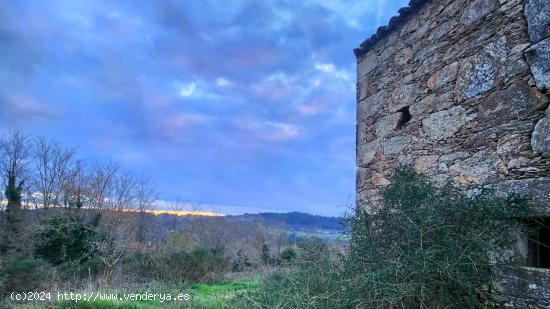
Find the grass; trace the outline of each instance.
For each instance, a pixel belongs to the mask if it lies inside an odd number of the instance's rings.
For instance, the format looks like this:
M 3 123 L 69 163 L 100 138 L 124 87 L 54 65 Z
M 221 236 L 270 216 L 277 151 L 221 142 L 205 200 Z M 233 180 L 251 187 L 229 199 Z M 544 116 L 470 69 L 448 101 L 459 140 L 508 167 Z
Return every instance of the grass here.
M 201 283 L 191 286 L 190 290 L 192 307 L 190 308 L 226 308 L 226 303 L 232 298 L 239 293 L 243 293 L 251 289 L 259 288 L 260 284 L 259 279 L 255 278 L 248 278 L 248 279 L 232 281 L 228 281 L 212 284 Z
M 53 305 L 48 306 L 42 303 L 19 304 L 11 306 L 11 308 L 18 309 L 44 309 L 48 308 L 63 309 L 135 309 L 174 308 L 207 309 L 217 309 L 228 308 L 227 303 L 239 293 L 242 293 L 260 287 L 260 282 L 258 278 L 248 278 L 236 280 L 226 281 L 215 283 L 202 283 L 180 286 L 160 286 L 149 291 L 149 293 L 159 293 L 176 295 L 180 293 L 186 293 L 191 295 L 191 301 L 183 301 L 161 302 L 152 300 L 148 301 L 133 301 L 129 300 L 109 301 L 105 300 L 99 301 L 88 301 L 72 302 L 66 301 L 54 303 Z M 115 293 L 120 296 L 125 293 L 130 293 L 126 291 L 105 291 L 105 293 Z M 135 292 L 139 294 L 146 292 L 145 290 Z

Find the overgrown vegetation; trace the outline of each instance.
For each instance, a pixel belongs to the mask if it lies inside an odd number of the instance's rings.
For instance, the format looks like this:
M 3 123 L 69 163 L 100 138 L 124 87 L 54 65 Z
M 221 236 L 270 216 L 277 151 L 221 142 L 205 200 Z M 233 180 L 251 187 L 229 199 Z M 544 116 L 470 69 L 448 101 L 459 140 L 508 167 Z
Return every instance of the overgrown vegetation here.
M 262 222 L 262 218 L 179 217 L 153 214 L 156 196 L 153 184 L 147 179 L 122 170 L 116 163 L 86 162 L 78 158 L 76 152 L 44 138 L 31 138 L 16 131 L 0 137 L 0 203 L 0 288 L 0 306 L 13 305 L 6 296 L 13 292 L 38 291 L 63 292 L 111 289 L 130 292 L 155 286 L 177 290 L 195 290 L 201 284 L 233 286 L 231 282 L 238 282 L 292 262 L 295 255 L 292 246 L 298 237 L 291 238 L 284 226 L 267 228 Z M 199 210 L 180 201 L 171 201 L 165 206 L 174 211 Z M 217 309 L 236 293 L 215 296 L 225 300 L 217 303 Z M 90 304 L 90 308 L 105 306 L 111 308 L 113 304 Z M 60 303 L 54 306 L 66 306 Z
M 364 201 L 347 221 L 347 243 L 329 243 L 321 238 L 289 236 L 284 227 L 268 230 L 259 218 L 240 221 L 229 218 L 200 218 L 156 217 L 146 211 L 153 207 L 155 195 L 152 185 L 146 180 L 122 171 L 113 163 L 87 165 L 73 157 L 75 152 L 43 139 L 30 143 L 28 138 L 15 132 L 0 141 L 0 171 L 6 208 L 1 214 L 0 243 L 0 296 L 4 297 L 12 291 L 28 291 L 44 289 L 62 292 L 110 288 L 119 291 L 138 291 L 142 288 L 176 291 L 189 291 L 197 297 L 188 306 L 196 308 L 480 308 L 492 306 L 491 291 L 494 273 L 501 267 L 516 263 L 515 247 L 519 234 L 528 232 L 520 220 L 532 212 L 527 203 L 516 196 L 502 198 L 485 189 L 471 198 L 452 186 L 436 187 L 425 177 L 407 168 L 399 168 L 378 202 Z M 151 308 L 160 304 L 99 302 L 95 303 L 49 303 L 60 308 Z M 172 209 L 181 210 L 181 204 L 173 203 Z M 251 277 L 254 284 L 243 284 Z M 258 281 L 261 273 L 267 277 Z
M 344 255 L 314 240 L 307 241 L 302 245 L 296 267 L 276 273 L 262 283 L 262 289 L 240 297 L 234 306 L 239 307 L 255 306 L 266 308 L 481 308 L 492 306 L 490 292 L 494 271 L 502 266 L 516 263 L 514 246 L 523 227 L 519 219 L 530 213 L 527 203 L 518 197 L 500 198 L 489 191 L 482 191 L 471 199 L 449 185 L 438 189 L 426 178 L 407 168 L 401 168 L 396 172 L 391 185 L 384 190 L 380 205 L 364 203 L 349 220 L 350 245 L 348 254 Z

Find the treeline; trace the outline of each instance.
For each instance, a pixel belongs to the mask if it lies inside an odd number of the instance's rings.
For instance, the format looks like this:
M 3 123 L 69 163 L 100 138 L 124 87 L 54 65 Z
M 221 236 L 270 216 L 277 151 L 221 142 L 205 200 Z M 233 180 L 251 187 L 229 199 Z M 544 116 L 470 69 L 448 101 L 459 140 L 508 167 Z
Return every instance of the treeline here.
M 342 218 L 338 217 L 328 217 L 298 212 L 291 212 L 287 213 L 270 213 L 246 214 L 234 217 L 244 220 L 256 220 L 261 219 L 268 225 L 279 225 L 284 224 L 295 230 L 325 230 L 337 232 L 342 230 Z
M 5 191 L 3 196 L 5 208 L 3 239 L 0 245 L 0 250 L 5 253 L 22 251 L 26 244 L 20 240 L 26 228 L 23 224 L 24 210 L 33 209 L 38 210 L 33 215 L 47 216 L 50 209 L 61 209 L 69 211 L 88 210 L 106 210 L 118 212 L 134 208 L 139 215 L 132 231 L 135 241 L 142 243 L 146 241 L 147 228 L 145 211 L 152 207 L 156 196 L 153 184 L 148 178 L 135 176 L 133 173 L 122 170 L 119 165 L 113 162 L 86 162 L 78 157 L 77 149 L 65 148 L 55 141 L 40 137 L 30 137 L 14 130 L 0 139 L 0 177 Z
M 47 286 L 49 290 L 75 290 L 87 285 L 122 287 L 155 281 L 176 283 L 220 280 L 230 273 L 254 272 L 287 263 L 295 257 L 294 244 L 283 229 L 266 228 L 260 220 L 243 221 L 220 218 L 187 217 L 183 225 L 175 215 L 166 223 L 166 216 L 158 217 L 146 211 L 153 208 L 157 195 L 152 182 L 147 177 L 138 177 L 113 162 L 87 162 L 79 158 L 77 151 L 42 137 L 30 137 L 17 132 L 11 132 L 0 139 L 0 172 L 4 210 L 0 214 L 0 294 L 5 295 L 12 291 L 39 290 Z M 172 210 L 184 210 L 185 203 L 174 201 L 165 205 Z
M 46 210 L 53 207 L 60 207 L 66 209 L 97 209 L 120 210 L 127 209 L 146 210 L 152 207 L 156 194 L 154 188 L 149 178 L 143 176 L 139 177 L 131 172 L 122 170 L 116 162 L 87 162 L 78 157 L 78 151 L 74 148 L 66 148 L 55 141 L 42 137 L 31 137 L 24 135 L 17 131 L 13 131 L 0 139 L 0 164 L 2 181 L 7 190 L 5 195 L 8 205 L 26 207 L 42 208 Z

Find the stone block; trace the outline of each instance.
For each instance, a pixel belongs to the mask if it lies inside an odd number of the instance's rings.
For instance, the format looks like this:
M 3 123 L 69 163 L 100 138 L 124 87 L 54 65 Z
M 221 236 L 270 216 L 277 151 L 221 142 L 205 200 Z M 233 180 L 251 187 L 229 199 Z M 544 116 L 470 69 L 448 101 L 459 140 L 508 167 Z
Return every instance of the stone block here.
M 416 117 L 427 114 L 433 111 L 437 105 L 438 99 L 437 95 L 433 94 L 432 94 L 414 104 L 410 106 L 409 111 L 411 115 Z
M 545 39 L 550 38 L 550 1 L 546 0 L 529 0 L 525 7 L 525 16 L 527 20 L 528 26 L 528 31 L 530 39 L 532 43 L 537 43 Z
M 367 135 L 368 137 L 367 131 L 368 127 L 365 122 L 358 122 L 356 126 L 356 143 L 358 144 L 362 144 L 367 142 Z
M 497 147 L 496 151 L 498 155 L 506 157 L 511 156 L 518 155 L 522 149 L 522 146 L 524 142 L 524 137 L 520 134 L 511 134 L 500 137 L 497 142 Z
M 535 178 L 515 180 L 509 180 L 493 185 L 492 187 L 498 195 L 506 196 L 511 193 L 516 193 L 530 199 L 536 209 L 542 213 L 548 215 L 550 214 L 550 177 L 543 177 L 539 178 Z
M 548 103 L 548 98 L 536 89 L 528 86 L 526 82 L 522 81 L 518 81 L 505 90 L 497 91 L 493 93 L 479 103 L 478 120 L 483 122 L 490 126 L 506 123 L 512 120 L 517 120 L 529 118 L 535 114 L 537 110 L 540 110 L 546 107 Z
M 470 157 L 470 154 L 467 152 L 463 151 L 459 151 L 457 152 L 451 153 L 443 155 L 440 157 L 440 161 L 443 162 L 448 162 L 457 160 L 461 160 Z
M 481 151 L 466 159 L 457 162 L 449 167 L 449 171 L 456 181 L 465 185 L 484 185 L 491 179 L 495 178 L 497 174 L 496 167 L 497 158 L 494 157 L 487 152 Z
M 362 77 L 370 73 L 378 65 L 378 61 L 376 53 L 371 52 L 366 55 L 366 56 L 362 61 L 358 63 L 357 68 L 357 78 L 358 80 Z
M 422 156 L 417 159 L 414 168 L 417 173 L 422 173 L 428 170 L 437 168 L 437 164 L 439 157 L 440 156 L 434 155 L 429 155 L 425 156 Z
M 399 86 L 393 90 L 391 98 L 393 103 L 390 107 L 390 112 L 395 112 L 399 110 L 404 107 L 412 105 L 415 101 L 418 95 L 416 91 L 418 86 L 413 84 L 404 85 Z
M 464 107 L 457 106 L 450 109 L 434 113 L 429 116 L 422 121 L 422 125 L 425 131 L 432 140 L 439 140 L 447 138 L 453 135 L 466 123 L 467 118 Z
M 455 89 L 456 97 L 459 101 L 472 98 L 490 90 L 494 87 L 500 69 L 506 61 L 507 54 L 505 37 L 502 37 L 495 42 L 488 45 L 482 52 L 463 61 L 460 68 Z
M 533 131 L 531 141 L 531 145 L 533 152 L 537 153 L 541 153 L 550 152 L 550 106 L 546 112 L 545 116 L 537 123 Z
M 435 90 L 447 84 L 455 81 L 457 76 L 458 68 L 458 62 L 453 62 L 437 72 L 431 76 L 427 83 L 427 87 L 432 90 Z
M 525 56 L 529 65 L 537 87 L 542 90 L 546 89 L 550 89 L 550 38 L 537 43 L 525 51 Z
M 463 13 L 461 17 L 461 23 L 466 25 L 470 25 L 481 20 L 486 16 L 493 12 L 497 6 L 496 0 L 475 0 L 468 5 Z
M 373 189 L 369 186 L 368 182 L 370 177 L 371 172 L 370 169 L 366 168 L 358 167 L 356 173 L 356 187 L 358 190 Z
M 381 108 L 386 100 L 387 95 L 386 95 L 385 91 L 380 91 L 367 98 L 363 100 L 358 102 L 357 107 L 357 122 L 365 121 L 369 117 L 375 115 Z
M 374 159 L 378 151 L 379 147 L 379 140 L 377 139 L 373 141 L 368 143 L 358 145 L 357 154 L 357 165 L 360 167 L 367 167 Z
M 508 299 L 508 307 L 513 308 L 547 308 L 550 303 L 550 269 L 542 269 L 526 267 L 506 267 L 496 273 L 495 283 L 494 287 L 496 292 L 504 295 L 518 297 L 515 299 Z
M 445 36 L 450 32 L 456 27 L 458 23 L 456 20 L 452 19 L 439 25 L 434 29 L 433 30 L 430 35 L 430 40 L 438 40 Z
M 411 138 L 408 136 L 400 135 L 391 138 L 382 143 L 382 148 L 384 156 L 385 155 L 393 155 L 398 154 L 410 148 L 411 142 Z
M 381 173 L 375 173 L 370 180 L 371 182 L 374 186 L 383 187 L 387 186 L 391 184 L 389 180 Z
M 429 23 L 424 21 L 421 21 L 419 26 L 413 31 L 415 32 L 408 33 L 404 38 L 405 43 L 409 45 L 414 45 L 418 43 L 418 41 L 424 37 L 429 29 Z
M 378 138 L 387 136 L 397 129 L 402 118 L 403 117 L 403 113 L 399 112 L 384 117 L 379 120 L 379 121 L 375 123 L 375 127 L 376 135 Z

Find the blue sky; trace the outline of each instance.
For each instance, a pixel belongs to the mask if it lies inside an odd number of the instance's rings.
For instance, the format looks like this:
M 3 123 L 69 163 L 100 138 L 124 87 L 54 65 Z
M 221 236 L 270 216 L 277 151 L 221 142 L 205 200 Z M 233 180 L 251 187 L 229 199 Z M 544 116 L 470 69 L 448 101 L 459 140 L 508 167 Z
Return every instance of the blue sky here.
M 269 211 L 298 211 L 337 216 L 345 211 L 345 204 L 354 199 L 355 173 L 355 60 L 352 50 L 407 3 L 403 0 L 374 0 L 352 1 L 336 0 L 228 1 L 170 0 L 154 1 L 13 0 L 0 2 L 0 131 L 15 129 L 34 135 L 46 135 L 68 146 L 78 146 L 81 157 L 119 161 L 123 168 L 148 175 L 155 181 L 160 198 L 167 200 L 177 198 L 200 204 L 205 208 L 230 213 Z

